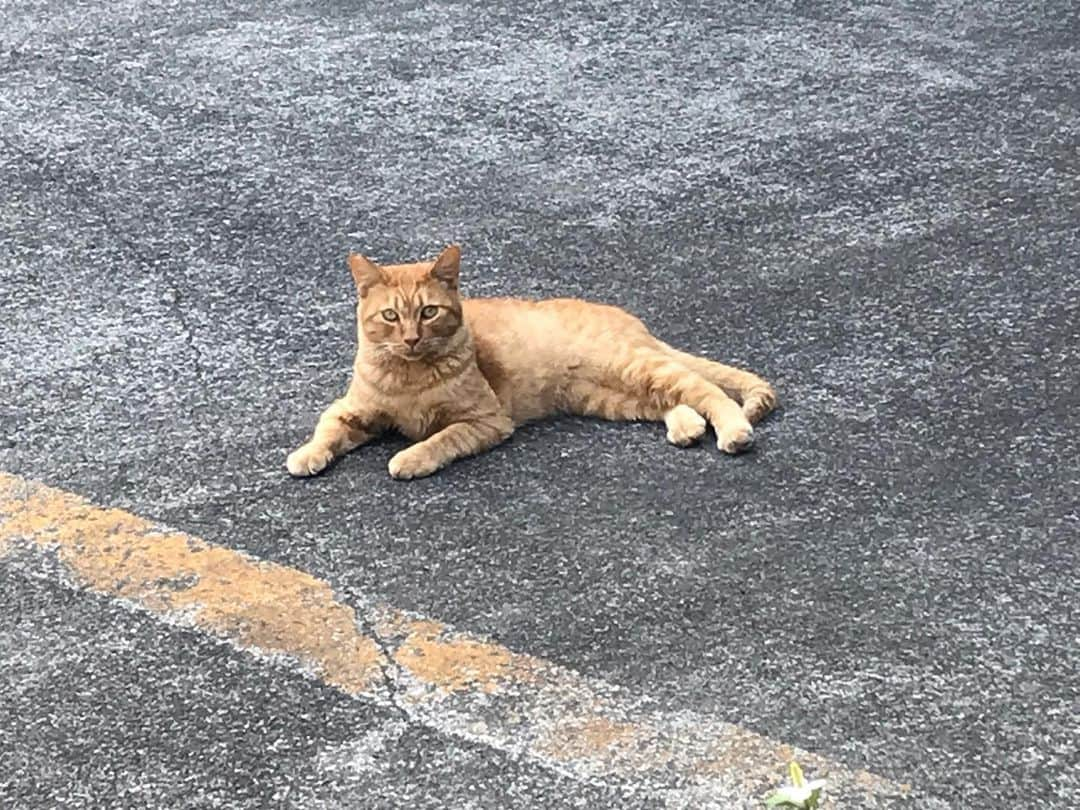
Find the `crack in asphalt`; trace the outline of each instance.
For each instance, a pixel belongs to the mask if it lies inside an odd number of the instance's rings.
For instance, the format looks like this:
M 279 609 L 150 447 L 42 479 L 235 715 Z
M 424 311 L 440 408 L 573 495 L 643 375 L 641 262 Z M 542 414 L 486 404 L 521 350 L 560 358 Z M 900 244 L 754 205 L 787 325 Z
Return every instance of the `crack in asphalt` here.
M 165 294 L 162 298 L 166 306 L 166 310 L 180 327 L 180 336 L 191 360 L 196 381 L 203 384 L 207 378 L 206 356 L 195 340 L 196 331 L 182 305 L 184 298 L 170 262 L 152 254 L 127 235 L 107 207 L 97 202 L 92 186 L 100 185 L 101 177 L 89 167 L 70 167 L 51 161 L 47 155 L 41 155 L 21 146 L 6 135 L 0 135 L 0 144 L 24 162 L 35 167 L 45 180 L 59 185 L 70 199 L 82 205 L 101 225 L 109 236 L 114 239 L 123 255 L 137 265 L 145 268 L 165 284 Z M 61 76 L 62 80 L 69 81 L 95 91 L 100 95 L 109 95 L 92 85 L 73 77 Z M 80 172 L 89 177 L 92 183 L 78 184 L 69 176 L 71 171 Z M 206 403 L 193 400 L 188 409 L 189 416 L 194 416 L 198 410 L 207 407 Z
M 386 696 L 386 704 L 409 726 L 418 728 L 423 726 L 400 702 L 402 680 L 400 669 L 394 662 L 393 653 L 386 641 L 376 630 L 374 624 L 369 617 L 367 601 L 347 589 L 335 589 L 334 596 L 342 604 L 354 606 L 355 623 L 360 632 L 375 644 L 380 654 L 377 664 Z

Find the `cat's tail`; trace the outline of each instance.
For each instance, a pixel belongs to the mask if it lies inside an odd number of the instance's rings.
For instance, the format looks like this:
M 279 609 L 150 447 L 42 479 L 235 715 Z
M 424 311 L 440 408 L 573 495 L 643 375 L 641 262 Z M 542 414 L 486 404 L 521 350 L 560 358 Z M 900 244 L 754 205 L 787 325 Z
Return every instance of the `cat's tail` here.
M 622 388 L 665 412 L 679 405 L 685 405 L 705 416 L 716 432 L 720 448 L 726 452 L 733 453 L 747 449 L 753 442 L 752 426 L 740 407 L 723 389 L 690 367 L 661 349 L 651 346 L 642 346 L 632 350 L 629 359 L 619 370 Z
M 750 372 L 678 350 L 663 343 L 663 353 L 725 391 L 727 395 L 741 403 L 743 412 L 751 423 L 755 424 L 776 408 L 777 396 L 772 386 L 763 379 Z

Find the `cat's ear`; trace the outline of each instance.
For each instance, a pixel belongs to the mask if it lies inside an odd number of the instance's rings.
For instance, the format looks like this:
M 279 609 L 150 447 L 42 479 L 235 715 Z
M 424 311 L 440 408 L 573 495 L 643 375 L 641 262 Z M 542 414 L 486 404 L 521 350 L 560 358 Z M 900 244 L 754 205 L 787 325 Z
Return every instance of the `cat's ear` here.
M 362 255 L 355 253 L 349 253 L 348 264 L 360 297 L 364 297 L 372 287 L 386 282 L 380 267 Z
M 449 290 L 457 290 L 459 277 L 461 253 L 459 245 L 451 244 L 442 251 L 437 258 L 429 274 L 432 278 L 440 282 Z

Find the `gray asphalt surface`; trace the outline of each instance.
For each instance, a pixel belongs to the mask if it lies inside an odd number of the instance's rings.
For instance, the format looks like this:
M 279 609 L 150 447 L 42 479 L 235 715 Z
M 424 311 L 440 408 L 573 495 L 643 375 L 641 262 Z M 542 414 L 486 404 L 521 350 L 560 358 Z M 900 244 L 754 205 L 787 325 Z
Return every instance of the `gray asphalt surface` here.
M 11 620 L 0 629 L 6 687 L 0 717 L 4 722 L 5 753 L 0 792 L 5 807 L 212 808 L 459 808 L 493 810 L 594 807 L 651 808 L 654 802 L 579 783 L 490 749 L 437 735 L 404 721 L 395 712 L 362 704 L 314 680 L 287 676 L 246 655 L 187 631 L 175 629 L 97 598 L 25 576 L 17 564 L 0 566 L 0 607 Z
M 60 486 L 365 593 L 656 698 L 667 708 L 700 710 L 918 787 L 958 807 L 969 794 L 1004 807 L 1072 807 L 1080 794 L 1080 693 L 1077 566 L 1080 337 L 1080 11 L 1074 3 L 738 4 L 563 3 L 486 6 L 406 3 L 41 3 L 0 2 L 0 470 Z M 347 381 L 355 330 L 345 252 L 355 248 L 387 262 L 430 255 L 450 239 L 462 242 L 468 294 L 577 295 L 626 305 L 672 344 L 752 368 L 775 383 L 783 402 L 745 458 L 666 446 L 662 427 L 558 419 L 519 431 L 507 445 L 418 483 L 390 481 L 385 462 L 403 443 L 392 438 L 349 457 L 314 481 L 289 480 L 283 460 Z M 222 785 L 253 784 L 272 738 L 288 740 L 287 779 L 221 793 L 226 807 L 266 807 L 272 783 L 298 792 L 275 800 L 374 807 L 380 793 L 316 792 L 336 749 L 387 731 L 379 709 L 346 704 L 331 692 L 93 599 L 33 583 L 14 569 L 3 574 L 0 795 L 16 807 L 109 806 L 109 786 L 82 797 L 67 790 L 71 769 L 122 772 L 131 750 L 200 744 L 186 729 L 215 712 L 251 715 L 246 737 L 184 767 Z M 433 751 L 415 790 L 473 773 L 524 798 L 477 806 L 621 806 L 587 788 L 459 744 L 407 730 L 389 735 L 402 758 Z M 78 747 L 40 725 L 55 703 L 86 744 Z M 148 683 L 189 697 L 133 702 L 122 686 Z M 91 705 L 140 737 L 86 720 Z M 224 741 L 241 734 L 224 718 L 206 732 Z M 181 807 L 151 788 L 143 806 Z M 35 771 L 25 750 L 56 753 Z

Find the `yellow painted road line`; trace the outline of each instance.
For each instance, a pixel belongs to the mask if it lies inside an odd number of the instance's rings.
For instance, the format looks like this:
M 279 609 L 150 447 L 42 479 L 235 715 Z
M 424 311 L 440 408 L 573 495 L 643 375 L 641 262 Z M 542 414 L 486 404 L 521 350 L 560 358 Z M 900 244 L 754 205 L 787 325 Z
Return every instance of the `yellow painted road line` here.
M 562 667 L 360 597 L 357 609 L 337 598 L 330 584 L 299 570 L 268 562 L 167 529 L 122 510 L 94 506 L 76 495 L 0 473 L 0 558 L 19 559 L 21 567 L 41 576 L 58 576 L 69 585 L 121 600 L 164 620 L 186 624 L 255 654 L 285 656 L 294 667 L 351 695 L 394 706 L 415 722 L 444 733 L 507 751 L 585 781 L 606 784 L 660 798 L 671 808 L 759 807 L 761 797 L 784 780 L 787 761 L 795 756 L 809 775 L 829 779 L 830 807 L 891 807 L 909 797 L 910 788 L 779 743 L 722 720 L 687 712 L 662 712 L 646 698 Z

